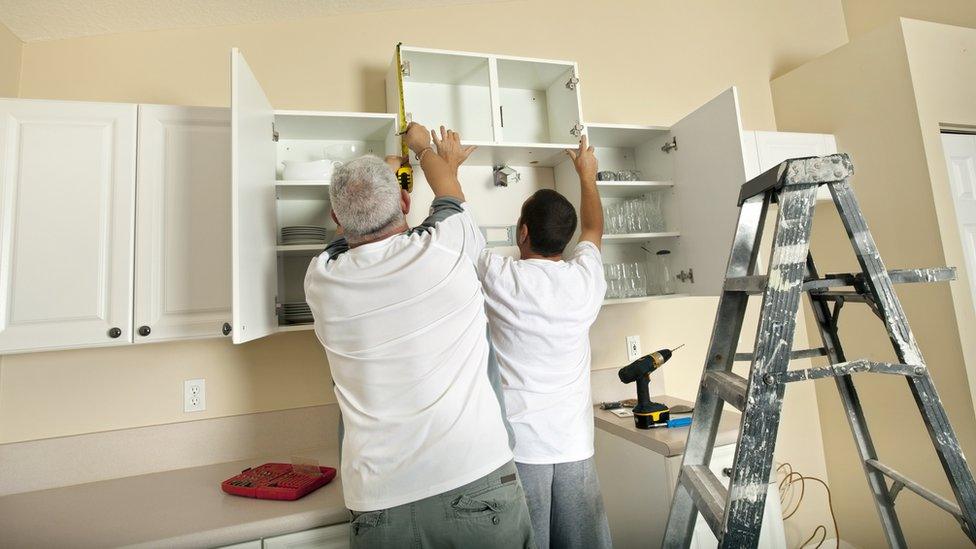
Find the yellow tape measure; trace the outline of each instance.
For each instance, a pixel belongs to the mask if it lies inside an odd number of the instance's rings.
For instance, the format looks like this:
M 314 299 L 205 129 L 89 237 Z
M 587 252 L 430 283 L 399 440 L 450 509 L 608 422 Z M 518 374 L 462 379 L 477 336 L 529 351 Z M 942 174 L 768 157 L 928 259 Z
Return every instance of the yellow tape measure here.
M 404 86 L 403 83 L 403 67 L 401 57 L 401 42 L 396 45 L 396 65 L 398 89 L 398 114 L 399 130 L 401 142 L 401 165 L 396 172 L 396 176 L 402 189 L 410 193 L 413 187 L 413 170 L 409 160 L 409 151 L 403 135 L 406 131 L 407 127 L 407 123 L 403 95 Z

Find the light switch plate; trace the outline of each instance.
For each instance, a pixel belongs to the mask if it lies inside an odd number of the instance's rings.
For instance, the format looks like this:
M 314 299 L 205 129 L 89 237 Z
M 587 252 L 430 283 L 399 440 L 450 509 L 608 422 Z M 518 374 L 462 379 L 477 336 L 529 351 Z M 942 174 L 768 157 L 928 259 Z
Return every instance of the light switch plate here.
M 193 379 L 184 381 L 184 412 L 197 412 L 206 410 L 206 398 L 205 379 Z
M 640 338 L 638 335 L 626 336 L 627 352 L 628 361 L 632 362 L 632 361 L 636 360 L 642 356 Z

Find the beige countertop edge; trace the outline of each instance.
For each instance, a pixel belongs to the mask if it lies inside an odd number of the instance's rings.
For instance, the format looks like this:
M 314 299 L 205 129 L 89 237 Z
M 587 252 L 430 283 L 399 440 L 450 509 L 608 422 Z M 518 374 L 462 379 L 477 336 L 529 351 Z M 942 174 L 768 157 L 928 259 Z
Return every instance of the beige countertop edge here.
M 247 468 L 269 462 L 291 462 L 290 455 L 258 458 L 128 477 L 0 497 L 0 545 L 5 548 L 34 547 L 213 547 L 255 540 L 348 522 L 350 515 L 344 504 L 339 477 L 327 485 L 296 501 L 274 501 L 245 498 L 222 493 L 220 482 Z M 333 446 L 302 450 L 291 455 L 317 459 L 321 466 L 338 467 L 338 449 Z
M 657 428 L 646 430 L 637 429 L 633 417 L 619 417 L 608 411 L 595 407 L 594 412 L 595 427 L 622 438 L 666 457 L 682 455 L 690 427 L 672 428 Z M 740 421 L 740 414 L 733 412 L 723 412 L 720 422 L 715 445 L 720 446 L 734 444 L 737 440 Z M 680 404 L 691 406 L 695 403 L 664 395 L 651 396 L 652 401 L 658 402 L 671 406 Z

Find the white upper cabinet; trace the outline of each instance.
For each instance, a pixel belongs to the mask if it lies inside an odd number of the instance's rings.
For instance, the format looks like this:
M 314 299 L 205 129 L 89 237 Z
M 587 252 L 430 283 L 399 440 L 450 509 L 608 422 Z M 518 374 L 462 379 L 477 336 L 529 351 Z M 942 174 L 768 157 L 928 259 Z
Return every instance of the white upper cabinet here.
M 678 291 L 695 295 L 717 295 L 721 293 L 739 211 L 737 201 L 741 187 L 746 181 L 738 98 L 736 88 L 730 88 L 672 126 L 671 133 L 676 146 L 670 153 L 674 162 L 675 208 L 681 233 L 678 250 L 674 258 L 674 269 L 679 275 L 684 272 L 693 274 L 693 279 L 677 280 Z
M 136 105 L 20 100 L 0 100 L 0 352 L 12 352 L 123 344 L 132 342 L 132 285 L 136 144 Z
M 221 336 L 225 325 L 231 323 L 231 146 L 229 109 L 154 105 L 140 105 L 136 219 L 134 341 L 138 343 Z
M 582 130 L 578 68 L 574 62 L 427 49 L 399 45 L 387 78 L 387 105 L 390 112 L 399 113 L 402 100 L 405 121 L 416 121 L 433 128 L 442 125 L 458 131 L 466 144 L 476 144 L 480 147 L 465 164 L 469 166 L 494 166 L 503 164 L 539 167 L 553 167 L 563 160 L 562 151 L 567 144 L 577 143 Z
M 625 303 L 678 295 L 716 295 L 720 293 L 738 213 L 737 200 L 739 190 L 746 179 L 742 137 L 736 91 L 731 88 L 670 127 L 587 123 L 587 135 L 600 164 L 601 177 L 627 173 L 629 180 L 599 180 L 597 184 L 606 213 L 603 258 L 606 264 L 639 264 L 644 266 L 648 296 L 619 296 L 611 289 L 606 304 Z M 566 163 L 556 166 L 555 173 L 557 189 L 578 205 L 579 184 L 571 165 Z M 620 205 L 639 198 L 646 225 L 637 231 L 632 227 L 621 228 L 631 214 Z M 669 263 L 674 294 L 666 294 L 660 283 L 662 262 Z M 608 284 L 613 286 L 616 275 L 608 273 Z
M 232 331 L 234 343 L 241 343 L 269 335 L 275 331 L 277 324 L 275 311 L 277 284 L 276 262 L 275 171 L 274 112 L 260 85 L 237 48 L 231 51 L 232 195 L 231 203 L 232 233 Z
M 744 141 L 746 145 L 747 163 L 747 179 L 750 179 L 788 159 L 815 156 L 823 156 L 836 153 L 837 149 L 834 136 L 829 134 L 786 132 L 752 131 L 744 133 Z M 818 189 L 817 200 L 831 200 L 829 190 L 825 185 Z M 753 148 L 749 148 L 747 144 L 752 144 Z
M 398 154 L 394 114 L 274 110 L 240 52 L 236 48 L 232 51 L 231 166 L 232 325 L 233 343 L 242 343 L 280 331 L 311 329 L 310 313 L 300 311 L 305 307 L 304 277 L 311 259 L 322 251 L 335 234 L 328 192 L 331 167 L 321 172 L 323 163 L 330 167 L 368 153 L 381 157 L 387 154 Z M 326 238 L 294 238 L 296 232 L 306 236 L 310 232 L 321 232 Z M 286 164 L 297 168 L 288 170 Z

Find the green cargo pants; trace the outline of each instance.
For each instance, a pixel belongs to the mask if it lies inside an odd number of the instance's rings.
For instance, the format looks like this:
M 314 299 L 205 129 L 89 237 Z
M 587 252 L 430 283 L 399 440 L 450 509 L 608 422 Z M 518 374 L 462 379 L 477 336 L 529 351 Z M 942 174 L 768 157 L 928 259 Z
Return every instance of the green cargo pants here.
M 459 488 L 414 502 L 383 510 L 364 512 L 354 512 L 350 530 L 350 544 L 353 549 L 366 548 L 534 548 L 533 533 L 524 492 L 514 463 L 510 462 L 484 477 Z

